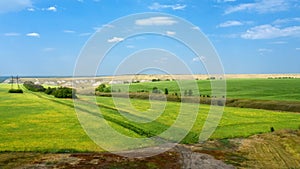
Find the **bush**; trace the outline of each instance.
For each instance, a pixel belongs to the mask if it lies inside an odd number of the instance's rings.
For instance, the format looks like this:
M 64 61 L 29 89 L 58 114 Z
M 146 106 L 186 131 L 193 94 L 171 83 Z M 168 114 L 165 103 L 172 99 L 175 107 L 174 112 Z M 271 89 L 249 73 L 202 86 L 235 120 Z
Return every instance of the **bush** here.
M 95 90 L 95 91 L 102 92 L 110 93 L 111 91 L 111 87 L 109 86 L 104 85 L 106 84 L 102 84 L 98 86 Z
M 23 93 L 23 90 L 21 89 L 11 89 L 7 92 L 12 93 Z
M 76 95 L 75 89 L 74 91 L 72 88 L 63 87 L 59 87 L 58 89 L 57 87 L 53 93 L 53 95 L 57 98 L 77 98 Z
M 54 93 L 56 90 L 56 88 L 52 88 L 48 87 L 45 91 L 46 94 L 50 95 L 54 95 Z
M 153 87 L 152 92 L 153 93 L 160 93 L 158 88 L 157 87 Z
M 34 84 L 34 83 L 30 81 L 25 81 L 27 82 L 24 82 L 23 86 L 29 90 L 35 92 L 44 92 L 46 89 L 41 85 Z
M 152 82 L 159 82 L 161 80 L 159 79 L 152 79 Z
M 193 95 L 193 91 L 190 89 L 189 88 L 188 95 L 191 96 Z
M 165 95 L 169 95 L 167 94 L 169 93 L 167 88 L 165 88 Z
M 274 127 L 271 127 L 270 130 L 272 132 L 276 131 L 275 130 Z

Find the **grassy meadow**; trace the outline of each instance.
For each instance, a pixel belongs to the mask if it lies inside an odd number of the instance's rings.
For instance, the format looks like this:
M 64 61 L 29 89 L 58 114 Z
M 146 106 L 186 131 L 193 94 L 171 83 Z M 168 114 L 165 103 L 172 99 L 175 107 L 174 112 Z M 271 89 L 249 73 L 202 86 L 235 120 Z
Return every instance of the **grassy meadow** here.
M 30 151 L 53 152 L 84 151 L 95 151 L 100 150 L 89 138 L 79 124 L 76 114 L 73 108 L 72 100 L 68 99 L 56 99 L 45 94 L 33 93 L 23 88 L 24 94 L 9 94 L 10 85 L 4 84 L 0 84 L 0 151 Z
M 23 88 L 25 94 L 9 94 L 10 85 L 4 84 L 0 84 L 0 151 L 28 151 L 51 152 L 79 152 L 102 151 L 86 134 L 79 122 L 71 99 L 58 99 L 43 93 L 37 93 L 31 92 Z M 119 132 L 132 137 L 147 137 L 160 134 L 173 125 L 179 111 L 181 104 L 177 102 L 167 102 L 166 105 L 159 101 L 152 102 L 158 107 L 152 107 L 148 100 L 130 99 L 130 105 L 122 98 L 117 98 L 120 106 L 116 107 L 113 102 L 112 98 L 106 97 L 97 97 L 97 102 L 101 111 L 103 116 L 113 128 Z M 296 113 L 229 107 L 225 107 L 224 113 L 219 125 L 211 138 L 215 139 L 241 137 L 247 137 L 251 135 L 270 131 L 270 126 L 276 129 L 295 129 L 299 128 L 300 122 L 300 114 Z M 246 80 L 233 79 L 227 81 L 228 89 L 228 97 L 282 100 L 289 100 L 300 101 L 299 94 L 300 89 L 296 86 L 300 83 L 300 79 L 262 79 Z M 201 104 L 198 110 L 198 115 L 196 121 L 191 130 L 182 143 L 196 143 L 209 110 L 210 106 Z M 172 81 L 162 81 L 164 82 L 142 83 L 135 83 L 130 86 L 131 91 L 151 89 L 155 86 L 162 90 L 167 86 L 170 92 L 177 92 L 176 83 Z M 197 81 L 201 89 L 202 88 L 209 90 L 209 81 Z M 122 111 L 127 117 L 131 117 L 146 122 L 135 122 L 126 118 L 117 111 Z M 183 111 L 183 116 L 186 116 L 186 123 L 193 119 L 188 118 L 188 111 Z M 89 99 L 87 95 L 81 99 Z M 192 103 L 182 103 L 186 106 Z M 163 110 L 161 106 L 167 107 Z M 107 139 L 108 144 L 111 140 Z M 132 105 L 135 109 L 129 106 Z
M 300 89 L 299 85 L 300 83 L 300 79 L 230 79 L 226 80 L 227 94 L 227 98 L 235 98 L 239 99 L 242 98 L 244 99 L 265 100 L 294 101 L 300 101 Z M 152 91 L 153 87 L 157 87 L 159 89 L 163 92 L 166 87 L 169 91 L 169 93 L 180 93 L 179 88 L 176 81 L 161 81 L 157 82 L 136 83 L 124 85 L 113 85 L 114 89 L 124 91 L 129 87 L 129 92 L 148 91 Z M 211 94 L 211 85 L 209 80 L 196 80 L 199 88 L 200 94 L 209 95 Z M 190 88 L 188 83 L 182 87 L 184 91 L 185 90 L 193 89 L 191 86 Z M 196 81 L 190 81 L 190 84 L 194 83 Z
M 285 112 L 277 112 L 265 110 L 241 108 L 230 107 L 226 107 L 219 125 L 211 138 L 218 139 L 240 137 L 247 137 L 251 135 L 270 131 L 270 127 L 274 127 L 276 129 L 297 129 L 300 125 L 300 114 Z M 108 116 L 110 114 L 114 114 L 115 118 L 118 118 L 125 123 L 130 123 L 146 131 L 153 132 L 157 134 L 161 133 L 174 123 L 177 113 L 173 113 L 179 111 L 180 107 L 180 103 L 174 102 L 168 102 L 165 110 L 159 118 L 150 123 L 143 124 L 131 122 L 119 114 L 117 110 L 113 111 L 111 108 L 101 107 L 102 113 Z M 201 105 L 198 111 L 199 112 L 195 123 L 190 133 L 183 141 L 185 143 L 195 143 L 197 141 L 210 107 L 209 105 Z M 147 114 L 140 113 L 145 111 L 149 108 L 149 104 L 147 100 L 143 100 L 131 99 L 131 103 L 135 109 L 141 111 L 133 111 L 129 104 L 123 104 L 121 110 L 142 118 L 147 118 Z M 112 99 L 108 97 L 98 97 L 97 99 L 98 103 L 104 104 L 109 106 L 114 107 Z M 117 98 L 117 101 L 122 103 L 123 98 Z M 153 114 L 150 110 L 149 112 L 150 119 Z M 190 112 L 181 112 L 184 114 L 188 114 Z M 184 104 L 191 104 L 189 103 L 181 103 Z M 191 122 L 194 119 L 190 119 Z

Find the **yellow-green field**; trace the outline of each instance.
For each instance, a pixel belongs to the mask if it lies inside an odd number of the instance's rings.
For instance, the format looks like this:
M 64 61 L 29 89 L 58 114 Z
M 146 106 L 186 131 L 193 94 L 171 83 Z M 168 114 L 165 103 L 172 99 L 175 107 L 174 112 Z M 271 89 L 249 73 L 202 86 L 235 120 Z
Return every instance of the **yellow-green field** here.
M 10 85 L 5 84 L 0 84 L 0 151 L 28 151 L 51 152 L 79 152 L 102 151 L 86 134 L 79 122 L 71 99 L 58 99 L 43 93 L 34 93 L 24 89 L 24 94 L 9 94 Z M 246 137 L 257 133 L 268 132 L 272 126 L 275 130 L 282 129 L 297 129 L 300 124 L 300 114 L 287 112 L 278 112 L 263 110 L 239 108 L 225 108 L 223 116 L 217 129 L 211 138 L 223 138 Z M 150 123 L 137 123 L 130 121 L 119 114 L 110 98 L 97 97 L 97 101 L 104 116 L 112 127 L 121 133 L 135 137 L 145 137 L 158 134 L 162 132 L 172 125 L 180 107 L 180 103 L 176 102 L 168 102 L 166 108 L 161 117 Z M 188 136 L 181 142 L 186 143 L 193 143 L 197 142 L 201 129 L 210 106 L 201 104 L 196 122 Z M 148 100 L 139 100 L 131 99 L 131 103 L 138 111 L 133 111 L 127 104 L 122 105 L 121 109 L 130 115 L 135 117 L 146 118 L 154 115 L 144 114 L 140 112 L 147 110 L 150 106 Z M 120 103 L 122 103 L 122 98 L 118 98 Z M 107 141 L 109 144 L 109 137 Z

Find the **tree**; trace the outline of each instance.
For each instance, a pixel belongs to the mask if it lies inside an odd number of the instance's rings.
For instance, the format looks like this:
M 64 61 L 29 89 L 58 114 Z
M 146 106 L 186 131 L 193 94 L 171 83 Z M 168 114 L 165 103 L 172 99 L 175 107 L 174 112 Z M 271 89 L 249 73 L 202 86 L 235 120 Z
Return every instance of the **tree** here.
M 56 90 L 56 88 L 52 88 L 48 87 L 45 91 L 46 94 L 50 95 L 54 95 L 54 93 Z
M 111 91 L 111 87 L 109 86 L 104 85 L 106 84 L 100 84 L 95 90 L 95 91 L 102 92 L 110 93 Z
M 188 94 L 190 96 L 192 96 L 193 92 L 191 89 L 189 89 Z
M 33 82 L 29 81 L 25 81 L 23 85 L 24 87 L 31 91 L 36 92 L 44 92 L 46 90 L 42 85 L 34 84 Z
M 76 91 L 71 88 L 65 87 L 60 87 L 56 89 L 53 94 L 56 98 L 77 98 L 76 95 Z
M 106 87 L 106 85 L 104 84 L 100 84 L 95 90 L 100 92 L 104 92 L 104 91 Z
M 169 95 L 167 94 L 169 93 L 167 88 L 165 88 L 165 95 Z
M 21 89 L 11 89 L 10 88 L 9 93 L 23 93 L 23 90 Z
M 153 87 L 152 92 L 153 93 L 159 93 L 159 91 L 157 87 Z

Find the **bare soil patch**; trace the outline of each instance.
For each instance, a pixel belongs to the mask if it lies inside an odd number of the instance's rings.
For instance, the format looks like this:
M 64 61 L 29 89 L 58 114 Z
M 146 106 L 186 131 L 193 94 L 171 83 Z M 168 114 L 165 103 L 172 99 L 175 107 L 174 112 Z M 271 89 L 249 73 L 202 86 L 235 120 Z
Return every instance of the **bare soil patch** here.
M 191 145 L 179 145 L 175 148 L 162 154 L 156 156 L 145 158 L 127 158 L 108 153 L 78 153 L 56 154 L 28 153 L 12 152 L 0 153 L 0 168 L 18 168 L 26 169 L 41 168 L 50 169 L 55 168 L 59 169 L 64 168 L 80 169 L 97 168 L 102 168 L 106 169 L 115 168 L 121 169 L 138 168 L 144 169 L 167 168 L 177 169 L 184 168 L 228 169 L 235 168 L 270 168 L 274 169 L 295 168 L 299 168 L 300 164 L 300 130 L 282 130 L 270 133 L 255 135 L 248 138 L 242 138 L 228 139 L 205 141 L 207 142 Z

